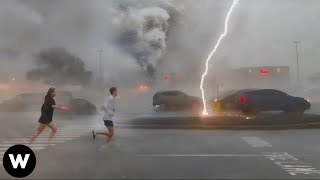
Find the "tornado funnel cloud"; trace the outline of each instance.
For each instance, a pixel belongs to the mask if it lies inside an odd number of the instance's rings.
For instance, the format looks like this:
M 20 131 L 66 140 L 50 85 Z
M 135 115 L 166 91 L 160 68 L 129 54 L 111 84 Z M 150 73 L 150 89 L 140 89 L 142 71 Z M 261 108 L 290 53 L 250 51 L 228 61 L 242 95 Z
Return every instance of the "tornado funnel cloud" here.
M 147 4 L 140 6 L 134 3 L 130 3 L 122 1 L 118 1 L 120 7 L 115 9 L 113 15 L 116 23 L 113 25 L 118 29 L 115 38 L 116 44 L 125 52 L 133 57 L 139 67 L 152 78 L 156 77 L 156 72 L 158 65 L 166 52 L 168 35 L 172 25 L 174 25 L 174 20 L 179 12 L 169 3 L 165 3 L 161 1 L 150 2 L 151 4 L 147 5 Z

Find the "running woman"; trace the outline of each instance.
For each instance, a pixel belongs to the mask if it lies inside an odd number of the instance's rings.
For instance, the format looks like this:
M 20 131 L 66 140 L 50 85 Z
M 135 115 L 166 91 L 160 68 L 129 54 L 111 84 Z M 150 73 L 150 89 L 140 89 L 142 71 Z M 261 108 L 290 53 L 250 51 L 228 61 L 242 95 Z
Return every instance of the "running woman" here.
M 54 109 L 63 110 L 65 110 L 61 108 L 56 106 L 56 104 L 54 98 L 56 96 L 56 92 L 55 88 L 50 88 L 47 93 L 45 97 L 44 103 L 41 108 L 41 117 L 40 117 L 38 126 L 36 130 L 32 136 L 30 141 L 29 144 L 32 144 L 35 139 L 40 135 L 47 126 L 52 130 L 48 141 L 50 142 L 52 138 L 53 138 L 57 131 L 57 128 L 54 122 L 53 121 L 53 115 Z
M 116 98 L 118 94 L 117 89 L 116 87 L 112 87 L 109 92 L 110 92 L 111 95 L 103 105 L 101 109 L 104 113 L 103 119 L 104 123 L 104 124 L 108 130 L 108 132 L 95 132 L 94 130 L 92 131 L 93 137 L 94 140 L 96 136 L 97 135 L 102 135 L 107 136 L 106 143 L 109 143 L 111 140 L 113 136 L 113 123 L 115 111 L 115 98 Z

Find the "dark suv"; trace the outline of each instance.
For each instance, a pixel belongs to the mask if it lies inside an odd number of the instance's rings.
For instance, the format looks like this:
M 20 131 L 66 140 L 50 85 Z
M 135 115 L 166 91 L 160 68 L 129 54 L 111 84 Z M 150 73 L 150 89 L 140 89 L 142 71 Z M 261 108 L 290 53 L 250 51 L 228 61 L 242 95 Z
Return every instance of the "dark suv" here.
M 194 108 L 200 109 L 202 105 L 202 102 L 200 98 L 188 95 L 183 92 L 179 91 L 161 91 L 156 93 L 153 97 L 153 105 L 156 109 L 165 110 L 177 110 L 196 109 Z

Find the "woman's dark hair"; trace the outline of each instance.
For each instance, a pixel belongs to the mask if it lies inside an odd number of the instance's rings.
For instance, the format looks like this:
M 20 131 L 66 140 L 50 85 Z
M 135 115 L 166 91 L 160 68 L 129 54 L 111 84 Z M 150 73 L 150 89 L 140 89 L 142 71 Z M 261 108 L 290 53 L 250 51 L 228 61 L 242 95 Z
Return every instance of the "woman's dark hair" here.
M 112 89 L 111 87 L 109 91 L 111 95 L 116 91 L 117 91 L 117 88 L 116 87 L 112 87 Z
M 52 94 L 55 90 L 55 88 L 51 87 L 48 91 L 45 97 L 45 101 L 49 100 L 47 99 L 50 98 L 52 97 Z

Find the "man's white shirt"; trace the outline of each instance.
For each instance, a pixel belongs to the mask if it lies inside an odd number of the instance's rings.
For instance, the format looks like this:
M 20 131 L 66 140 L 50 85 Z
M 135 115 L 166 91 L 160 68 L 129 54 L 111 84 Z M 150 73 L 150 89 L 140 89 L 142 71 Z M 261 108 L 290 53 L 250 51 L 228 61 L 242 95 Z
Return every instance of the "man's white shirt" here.
M 114 120 L 115 108 L 115 97 L 111 95 L 111 96 L 107 98 L 106 102 L 103 104 L 104 108 L 102 108 L 102 110 L 104 113 L 103 120 L 108 120 L 112 121 Z

